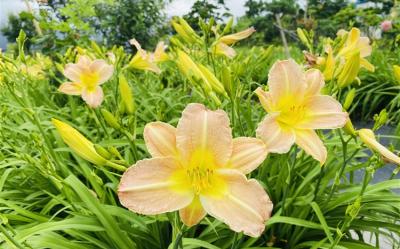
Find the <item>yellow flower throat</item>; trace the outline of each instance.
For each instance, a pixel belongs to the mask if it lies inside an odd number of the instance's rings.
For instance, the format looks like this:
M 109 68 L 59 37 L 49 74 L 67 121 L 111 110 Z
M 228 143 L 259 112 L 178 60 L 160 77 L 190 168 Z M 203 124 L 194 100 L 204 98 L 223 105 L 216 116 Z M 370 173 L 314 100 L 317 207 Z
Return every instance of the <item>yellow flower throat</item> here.
M 206 150 L 197 150 L 193 152 L 193 153 L 188 163 L 187 164 L 183 163 L 182 167 L 174 173 L 171 177 L 174 182 L 178 183 L 173 188 L 178 191 L 184 192 L 189 191 L 193 192 L 196 195 L 209 195 L 216 196 L 221 194 L 226 188 L 226 184 L 223 178 L 216 172 L 217 168 L 214 158 L 213 154 Z
M 293 104 L 286 108 L 282 108 L 282 109 L 278 118 L 278 122 L 284 125 L 293 126 L 304 120 L 304 119 L 306 115 L 306 107 L 305 105 Z
M 95 90 L 98 85 L 100 77 L 99 77 L 98 73 L 89 71 L 82 73 L 80 76 L 81 83 L 86 87 L 87 91 L 91 92 Z

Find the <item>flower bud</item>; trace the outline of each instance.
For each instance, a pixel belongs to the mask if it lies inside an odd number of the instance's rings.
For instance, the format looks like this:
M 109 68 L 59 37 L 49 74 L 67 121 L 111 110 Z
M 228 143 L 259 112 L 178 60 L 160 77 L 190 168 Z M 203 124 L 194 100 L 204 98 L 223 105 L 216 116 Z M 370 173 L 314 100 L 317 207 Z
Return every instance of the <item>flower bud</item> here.
M 115 147 L 111 146 L 110 146 L 106 148 L 108 149 L 107 150 L 114 156 L 122 160 L 123 158 L 119 152 Z
M 185 42 L 190 43 L 196 43 L 200 41 L 200 38 L 190 26 L 184 19 L 179 17 L 177 20 L 172 20 L 172 25 L 176 32 L 182 37 Z
M 222 33 L 224 34 L 228 33 L 231 29 L 233 22 L 234 18 L 233 20 L 233 16 L 231 16 L 228 21 L 225 27 L 224 28 Z
M 197 65 L 202 73 L 203 77 L 202 77 L 204 81 L 207 81 L 214 91 L 215 91 L 222 94 L 226 94 L 223 84 L 219 81 L 213 73 L 206 67 L 200 64 Z
M 224 86 L 224 87 L 229 95 L 231 95 L 233 90 L 232 79 L 231 75 L 231 71 L 229 67 L 223 67 L 222 70 L 222 82 Z
M 119 130 L 121 127 L 118 121 L 112 113 L 105 109 L 101 109 L 101 112 L 104 118 L 104 119 L 109 126 L 117 130 Z
M 130 114 L 130 115 L 134 114 L 135 110 L 134 100 L 133 96 L 132 91 L 126 79 L 123 74 L 120 74 L 119 77 L 119 89 L 122 101 L 124 105 L 126 113 Z
M 374 121 L 375 121 L 374 125 L 373 130 L 377 130 L 381 127 L 386 124 L 388 117 L 388 115 L 386 109 L 384 109 L 378 114 L 380 115 L 374 115 Z
M 309 47 L 311 46 L 309 41 L 304 32 L 303 29 L 299 28 L 297 28 L 297 34 L 300 40 L 305 46 Z
M 347 94 L 345 100 L 344 105 L 343 103 L 343 108 L 346 110 L 348 110 L 353 102 L 354 98 L 355 98 L 356 90 L 357 89 L 352 88 Z
M 110 152 L 108 152 L 105 148 L 98 144 L 94 144 L 94 147 L 97 153 L 101 156 L 108 160 L 111 159 L 112 156 Z
M 396 65 L 394 65 L 393 68 L 393 70 L 395 78 L 396 79 L 398 84 L 400 85 L 400 66 Z
M 343 126 L 343 131 L 347 134 L 354 137 L 356 136 L 356 132 L 350 119 L 349 117 L 348 119 L 344 127 Z
M 369 148 L 374 151 L 378 153 L 387 160 L 394 163 L 398 165 L 400 165 L 400 157 L 399 157 L 382 145 L 376 140 L 375 136 L 373 131 L 369 129 L 362 129 L 358 131 L 358 134 L 362 142 Z
M 339 75 L 338 80 L 338 85 L 341 89 L 351 84 L 356 78 L 358 74 L 360 67 L 360 53 L 356 52 L 347 59 L 342 70 Z
M 75 129 L 69 125 L 61 121 L 56 119 L 52 119 L 52 123 L 53 123 L 64 142 L 77 154 L 81 157 L 90 162 L 97 165 L 103 165 L 108 161 L 97 153 L 92 142 L 87 139 L 79 132 Z
M 100 55 L 104 54 L 103 53 L 103 52 L 96 42 L 95 41 L 91 41 L 91 46 L 94 51 Z

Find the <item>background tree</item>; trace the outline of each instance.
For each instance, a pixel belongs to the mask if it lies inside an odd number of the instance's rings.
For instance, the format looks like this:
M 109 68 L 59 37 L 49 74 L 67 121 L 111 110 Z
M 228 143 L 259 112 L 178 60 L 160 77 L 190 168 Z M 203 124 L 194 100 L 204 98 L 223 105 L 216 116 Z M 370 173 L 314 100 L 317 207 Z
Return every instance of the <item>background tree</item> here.
M 224 0 L 217 0 L 213 1 L 207 0 L 197 0 L 192 6 L 190 12 L 183 16 L 190 26 L 196 30 L 200 30 L 198 22 L 200 18 L 207 22 L 212 18 L 216 21 L 222 21 L 224 16 L 225 17 L 230 15 L 226 12 L 230 10 L 226 6 Z

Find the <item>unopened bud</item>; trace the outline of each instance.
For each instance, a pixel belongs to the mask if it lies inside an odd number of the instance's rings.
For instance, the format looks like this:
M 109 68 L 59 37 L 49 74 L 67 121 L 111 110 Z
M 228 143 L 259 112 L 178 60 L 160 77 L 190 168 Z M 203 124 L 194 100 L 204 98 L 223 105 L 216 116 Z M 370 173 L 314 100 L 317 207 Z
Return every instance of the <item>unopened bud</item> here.
M 108 152 L 105 148 L 98 144 L 94 144 L 94 147 L 97 153 L 103 157 L 108 160 L 111 159 L 112 156 L 110 152 Z
M 386 124 L 388 117 L 388 115 L 386 109 L 384 109 L 378 114 L 380 115 L 374 115 L 374 121 L 375 121 L 373 129 L 374 131 L 379 129 L 381 127 Z
M 105 109 L 101 109 L 101 112 L 104 118 L 104 119 L 109 126 L 115 129 L 119 130 L 121 127 L 118 121 L 112 113 Z
M 352 88 L 347 94 L 345 100 L 344 105 L 343 103 L 343 108 L 346 110 L 348 110 L 353 102 L 354 98 L 355 98 L 356 90 L 357 89 Z
M 134 114 L 135 110 L 134 100 L 133 97 L 132 91 L 126 79 L 123 74 L 120 74 L 119 79 L 119 89 L 122 101 L 125 107 L 125 111 L 129 114 L 131 115 Z

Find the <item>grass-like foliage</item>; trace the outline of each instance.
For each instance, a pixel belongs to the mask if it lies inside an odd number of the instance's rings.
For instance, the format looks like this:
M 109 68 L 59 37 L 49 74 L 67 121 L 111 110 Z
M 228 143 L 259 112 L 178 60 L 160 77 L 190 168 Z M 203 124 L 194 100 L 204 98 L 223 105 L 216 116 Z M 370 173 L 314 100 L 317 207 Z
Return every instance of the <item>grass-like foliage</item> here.
M 400 248 L 400 195 L 393 190 L 400 188 L 396 170 L 388 179 L 375 178 L 375 171 L 397 162 L 396 155 L 383 147 L 378 147 L 375 139 L 366 139 L 348 123 L 342 128 L 317 132 L 327 150 L 327 158 L 323 165 L 303 150 L 301 146 L 293 145 L 289 151 L 281 154 L 270 152 L 258 168 L 246 176 L 258 180 L 274 205 L 270 219 L 266 219 L 264 232 L 258 237 L 250 237 L 233 231 L 223 221 L 207 216 L 191 228 L 182 224 L 177 211 L 152 215 L 142 215 L 131 211 L 121 205 L 117 193 L 122 174 L 128 167 L 150 156 L 142 137 L 146 123 L 161 121 L 176 126 L 186 106 L 190 103 L 201 103 L 211 110 L 222 109 L 229 115 L 233 137 L 255 137 L 257 126 L 267 114 L 254 92 L 259 86 L 266 90 L 269 69 L 279 59 L 284 58 L 281 47 L 243 47 L 234 52 L 231 40 L 239 37 L 226 37 L 230 30 L 229 23 L 223 31 L 213 27 L 213 23 L 200 23 L 203 33 L 197 34 L 181 19 L 174 22 L 177 33 L 169 42 L 168 59 L 162 62 L 154 61 L 155 55 L 138 48 L 138 54 L 132 56 L 119 47 L 108 49 L 94 43 L 89 48 L 69 48 L 67 52 L 51 59 L 40 54 L 26 55 L 23 48 L 25 39 L 22 32 L 18 39 L 19 51 L 1 54 L 0 61 L 0 149 L 0 248 L 110 249 L 199 248 L 217 249 L 308 248 L 341 248 L 360 249 L 379 248 L 384 239 L 395 248 Z M 76 63 L 81 56 L 104 60 L 113 67 L 114 73 L 102 86 L 104 98 L 99 106 L 93 109 L 78 96 L 67 95 L 57 90 L 66 80 L 66 63 Z M 382 82 L 383 72 L 370 72 L 367 80 L 361 72 L 360 77 L 362 84 L 348 110 L 361 110 L 361 115 L 374 114 L 369 112 L 387 102 L 386 95 L 395 95 L 388 110 L 392 113 L 398 112 L 398 86 L 384 87 L 391 82 Z M 347 75 L 337 72 L 332 73 L 330 80 L 325 80 L 324 94 L 332 96 L 344 103 L 346 90 L 356 82 L 359 68 L 354 72 L 338 58 L 333 65 L 339 70 L 348 70 Z M 71 133 L 64 134 L 54 126 L 54 118 L 70 125 L 88 139 L 92 149 L 108 163 L 97 163 L 81 155 L 66 139 Z M 334 54 L 338 53 L 345 42 L 336 41 L 332 45 Z M 383 61 L 384 53 L 376 53 L 371 63 Z M 309 64 L 326 73 L 326 64 Z M 388 118 L 397 123 L 400 117 L 396 114 Z M 298 54 L 296 61 L 305 65 L 303 58 Z M 384 69 L 388 65 L 374 64 L 376 68 Z M 386 121 L 377 117 L 377 127 Z M 351 59 L 359 62 L 360 58 L 349 55 Z M 73 136 L 72 143 L 82 141 Z M 330 56 L 321 52 L 320 57 Z

